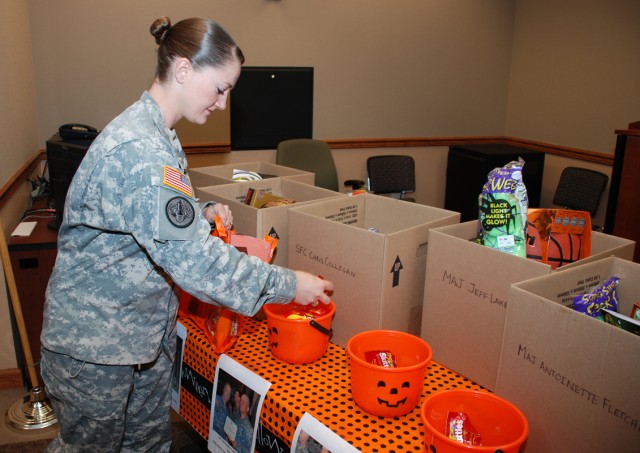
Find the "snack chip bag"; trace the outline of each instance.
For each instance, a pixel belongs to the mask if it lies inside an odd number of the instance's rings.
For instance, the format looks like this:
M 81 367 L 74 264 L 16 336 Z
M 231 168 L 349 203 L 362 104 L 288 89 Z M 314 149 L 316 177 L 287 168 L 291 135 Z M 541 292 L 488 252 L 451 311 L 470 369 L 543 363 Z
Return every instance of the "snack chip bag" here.
M 584 294 L 573 297 L 573 308 L 577 311 L 602 320 L 604 319 L 603 309 L 608 309 L 617 312 L 618 308 L 618 299 L 617 286 L 619 282 L 619 277 L 613 276 L 606 280 L 601 284 Z
M 496 168 L 489 173 L 485 184 L 479 197 L 479 221 L 478 242 L 482 244 L 517 256 L 526 257 L 526 236 L 528 201 L 527 191 L 522 178 L 522 170 L 525 162 L 521 158 L 517 161 L 513 161 L 502 167 Z

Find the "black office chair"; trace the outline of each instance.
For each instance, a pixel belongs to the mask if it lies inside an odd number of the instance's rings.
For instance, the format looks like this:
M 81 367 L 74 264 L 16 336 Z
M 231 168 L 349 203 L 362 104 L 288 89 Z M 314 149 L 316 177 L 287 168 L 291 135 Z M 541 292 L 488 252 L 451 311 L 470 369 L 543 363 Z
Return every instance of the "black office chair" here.
M 609 177 L 605 174 L 594 170 L 577 167 L 566 167 L 561 174 L 559 181 L 553 200 L 553 204 L 561 206 L 568 209 L 588 211 L 592 217 L 596 214 L 602 195 L 608 183 Z M 598 226 L 592 225 L 594 230 L 601 229 Z
M 415 178 L 415 164 L 414 160 L 411 156 L 403 155 L 380 155 L 367 158 L 368 186 L 369 191 L 377 194 L 389 196 L 407 201 L 415 202 L 414 198 L 407 197 L 408 193 L 415 192 L 416 187 Z

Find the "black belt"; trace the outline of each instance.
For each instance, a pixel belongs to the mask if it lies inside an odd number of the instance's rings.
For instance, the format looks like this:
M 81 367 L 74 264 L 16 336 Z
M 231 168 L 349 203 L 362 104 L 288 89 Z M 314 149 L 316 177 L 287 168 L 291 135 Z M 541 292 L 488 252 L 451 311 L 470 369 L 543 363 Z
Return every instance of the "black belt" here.
M 152 361 L 152 362 L 130 365 L 134 370 L 139 372 L 147 370 L 151 368 L 155 365 L 156 361 Z

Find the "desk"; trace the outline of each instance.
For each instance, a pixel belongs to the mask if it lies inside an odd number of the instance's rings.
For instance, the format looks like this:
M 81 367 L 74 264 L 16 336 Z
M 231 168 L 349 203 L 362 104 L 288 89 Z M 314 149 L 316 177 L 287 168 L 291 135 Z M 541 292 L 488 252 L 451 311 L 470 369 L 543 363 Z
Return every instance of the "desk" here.
M 351 397 L 349 362 L 344 348 L 331 343 L 324 357 L 310 365 L 290 365 L 277 360 L 269 351 L 266 322 L 248 319 L 245 324 L 243 334 L 227 355 L 273 384 L 265 397 L 260 417 L 261 424 L 290 447 L 298 422 L 306 411 L 362 452 L 424 452 L 424 433 L 419 406 L 403 417 L 391 418 L 377 417 L 360 410 Z M 183 363 L 203 377 L 212 385 L 218 356 L 213 351 L 206 338 L 190 319 L 179 319 L 188 332 L 184 350 Z M 433 361 L 425 377 L 421 403 L 428 394 L 454 388 L 485 389 Z M 180 396 L 180 413 L 204 439 L 208 438 L 210 409 L 183 387 Z
M 57 252 L 57 233 L 47 226 L 54 218 L 44 219 L 37 219 L 29 217 L 24 220 L 31 221 L 37 220 L 37 224 L 30 236 L 26 237 L 11 237 L 8 246 L 9 253 L 26 328 L 33 359 L 37 363 L 40 359 L 40 337 L 43 321 L 43 312 L 46 288 L 55 263 Z M 39 381 L 42 382 L 39 366 L 36 369 Z

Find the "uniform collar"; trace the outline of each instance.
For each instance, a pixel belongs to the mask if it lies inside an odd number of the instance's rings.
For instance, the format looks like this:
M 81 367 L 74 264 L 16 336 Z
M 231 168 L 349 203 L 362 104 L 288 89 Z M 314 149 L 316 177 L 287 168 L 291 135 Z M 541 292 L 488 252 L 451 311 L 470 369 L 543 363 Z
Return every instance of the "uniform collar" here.
M 140 100 L 150 115 L 156 126 L 162 135 L 170 143 L 173 150 L 174 150 L 182 171 L 186 171 L 187 165 L 186 157 L 183 150 L 180 142 L 174 129 L 169 129 L 163 116 L 160 107 L 147 90 L 143 92 Z

